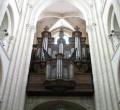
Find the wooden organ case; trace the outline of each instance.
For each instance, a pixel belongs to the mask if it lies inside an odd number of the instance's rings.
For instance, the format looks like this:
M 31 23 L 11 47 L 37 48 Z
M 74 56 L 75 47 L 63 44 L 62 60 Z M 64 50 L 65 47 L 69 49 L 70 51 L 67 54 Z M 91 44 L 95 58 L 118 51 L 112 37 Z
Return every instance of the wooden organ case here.
M 62 26 L 59 33 L 59 38 L 56 45 L 55 43 L 54 45 L 54 38 L 52 37 L 50 32 L 49 32 L 47 26 L 45 29 L 42 33 L 42 38 L 37 38 L 38 42 L 38 44 L 34 44 L 33 47 L 29 72 L 28 82 L 27 87 L 27 94 L 29 95 L 54 96 L 80 96 L 93 95 L 94 91 L 92 76 L 91 62 L 90 58 L 89 47 L 90 46 L 85 43 L 86 39 L 85 37 L 82 37 L 82 33 L 80 32 L 78 27 L 76 25 L 75 30 L 72 34 L 72 37 L 69 38 L 69 44 L 66 44 L 66 42 L 64 38 L 64 32 Z

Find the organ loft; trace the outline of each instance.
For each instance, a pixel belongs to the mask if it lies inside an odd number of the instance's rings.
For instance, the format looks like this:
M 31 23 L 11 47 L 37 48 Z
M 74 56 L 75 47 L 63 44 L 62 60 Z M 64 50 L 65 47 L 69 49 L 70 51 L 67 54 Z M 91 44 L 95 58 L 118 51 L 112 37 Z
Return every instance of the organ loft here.
M 64 37 L 64 28 L 62 27 L 60 28 L 59 33 L 59 39 L 58 37 L 56 45 L 55 43 L 55 39 L 49 31 L 49 28 L 46 26 L 41 34 L 42 37 L 38 37 L 37 39 L 37 43 L 33 45 L 33 46 L 30 65 L 28 82 L 27 87 L 27 95 L 32 95 L 51 96 L 62 96 L 70 96 L 93 95 L 94 92 L 93 87 L 92 73 L 91 64 L 90 54 L 89 50 L 89 46 L 86 42 L 86 37 L 83 37 L 79 27 L 77 25 L 74 29 L 76 30 L 72 32 L 71 38 L 70 36 L 68 45 Z

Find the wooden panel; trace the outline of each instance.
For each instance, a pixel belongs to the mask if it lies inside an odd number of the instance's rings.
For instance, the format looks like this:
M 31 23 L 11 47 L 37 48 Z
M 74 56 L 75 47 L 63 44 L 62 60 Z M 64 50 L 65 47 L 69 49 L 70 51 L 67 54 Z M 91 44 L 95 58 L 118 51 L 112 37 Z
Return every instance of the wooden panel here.
M 91 74 L 89 74 L 83 73 L 85 74 L 75 75 L 74 77 L 74 81 L 75 79 L 76 83 L 85 84 L 91 84 L 92 82 L 92 78 Z
M 29 78 L 28 82 L 27 91 L 28 95 L 44 95 L 51 96 L 49 95 L 58 96 L 72 96 L 85 95 L 85 96 L 89 95 L 93 95 L 94 91 L 92 77 L 93 76 L 89 73 L 85 73 L 83 74 L 79 74 L 75 75 L 74 79 L 75 83 L 75 85 L 74 89 L 68 90 L 67 90 L 61 94 L 61 93 L 56 92 L 45 88 L 44 86 L 45 76 L 43 75 L 37 74 L 39 75 L 30 75 Z

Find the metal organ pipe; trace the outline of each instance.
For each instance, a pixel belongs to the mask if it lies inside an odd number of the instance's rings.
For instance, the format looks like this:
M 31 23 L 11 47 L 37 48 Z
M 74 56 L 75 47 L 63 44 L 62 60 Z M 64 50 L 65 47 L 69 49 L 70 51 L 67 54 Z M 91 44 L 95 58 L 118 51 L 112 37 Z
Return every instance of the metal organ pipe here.
M 60 43 L 59 46 L 59 53 L 63 54 L 63 49 L 64 51 L 63 47 L 63 43 Z
M 76 25 L 75 30 L 72 34 L 74 38 L 75 36 L 75 48 L 77 49 L 76 54 L 76 59 L 79 60 L 80 60 L 82 56 L 81 51 L 82 47 L 81 49 L 81 39 L 82 33 L 78 30 L 81 29 L 77 26 Z
M 46 79 L 50 79 L 50 72 L 51 74 L 50 69 L 51 71 L 50 61 L 48 61 L 46 67 Z
M 74 75 L 73 77 L 74 73 L 74 69 L 73 62 L 70 62 L 69 67 L 69 79 L 73 79 Z
M 62 59 L 60 54 L 58 54 L 57 57 L 57 79 L 62 79 L 63 68 L 63 64 Z

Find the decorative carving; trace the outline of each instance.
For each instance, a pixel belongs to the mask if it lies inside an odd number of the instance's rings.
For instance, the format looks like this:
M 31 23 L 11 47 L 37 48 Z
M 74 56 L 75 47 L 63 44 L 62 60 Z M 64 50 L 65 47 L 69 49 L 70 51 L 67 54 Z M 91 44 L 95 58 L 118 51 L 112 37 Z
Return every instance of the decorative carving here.
M 48 36 L 49 35 L 52 33 L 48 32 L 48 27 L 45 27 L 45 31 L 42 32 L 43 37 L 41 38 L 37 38 L 38 42 L 38 44 L 34 45 L 33 48 L 31 60 L 30 73 L 30 75 L 32 73 L 36 74 L 38 74 L 38 77 L 41 77 L 42 74 L 44 78 L 43 79 L 45 80 L 41 80 L 39 81 L 41 82 L 36 82 L 36 86 L 35 86 L 31 84 L 32 83 L 34 83 L 32 79 L 32 78 L 29 80 L 30 83 L 28 83 L 28 92 L 31 93 L 43 93 L 46 91 L 47 94 L 54 94 L 52 95 L 58 94 L 60 95 L 64 93 L 64 95 L 71 94 L 78 95 L 76 94 L 84 93 L 89 95 L 90 93 L 92 96 L 93 92 L 93 86 L 91 72 L 92 74 L 90 57 L 89 50 L 89 46 L 85 44 L 86 38 L 84 38 L 82 37 L 82 33 L 78 30 L 80 29 L 77 25 L 75 28 L 76 31 L 73 32 L 73 37 L 71 38 L 70 39 L 69 45 L 66 44 L 64 38 L 64 32 L 62 26 L 59 33 L 59 35 L 58 44 L 53 44 L 54 39 Z M 47 46 L 48 50 L 43 48 L 45 46 L 46 48 L 46 42 L 48 43 Z M 37 87 L 36 87 L 37 85 L 38 83 L 41 84 Z M 29 76 L 33 78 L 33 74 L 32 75 L 32 76 L 31 75 Z M 30 89 L 33 88 L 35 87 L 37 88 L 36 89 Z M 46 37 L 49 40 L 45 40 Z M 81 78 L 81 77 L 83 77 L 82 81 Z

